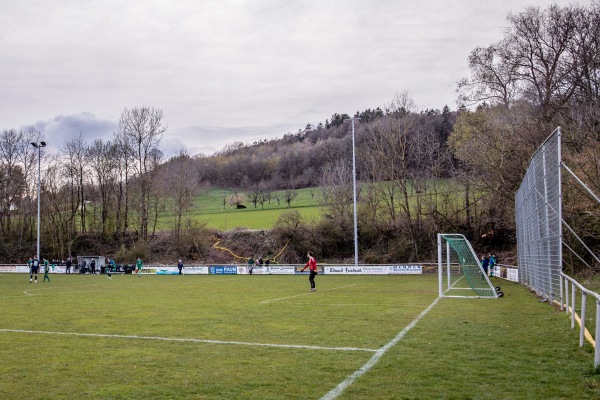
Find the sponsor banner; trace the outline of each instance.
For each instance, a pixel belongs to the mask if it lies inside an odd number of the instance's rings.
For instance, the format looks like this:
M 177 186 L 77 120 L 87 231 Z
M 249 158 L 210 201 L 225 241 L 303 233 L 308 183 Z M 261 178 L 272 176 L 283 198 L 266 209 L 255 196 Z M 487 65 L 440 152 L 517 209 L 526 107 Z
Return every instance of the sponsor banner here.
M 238 268 L 245 269 L 245 267 L 238 267 L 229 265 L 227 266 L 210 266 L 209 269 L 209 273 L 212 274 L 237 274 L 238 272 Z
M 28 273 L 30 272 L 30 268 L 26 265 L 20 265 L 16 266 L 16 272 L 21 273 Z M 39 273 L 39 270 L 38 271 Z
M 205 266 L 191 266 L 183 268 L 182 273 L 184 275 L 209 274 L 209 268 Z M 156 267 L 156 274 L 161 275 L 178 275 L 179 271 L 178 267 Z
M 253 267 L 252 270 L 252 274 L 268 274 L 270 273 L 267 267 Z M 250 269 L 247 267 L 239 267 L 238 270 L 238 274 L 250 274 Z
M 376 265 L 372 266 L 324 266 L 324 274 L 339 274 L 362 275 L 387 275 L 389 272 L 389 266 L 379 266 Z
M 389 266 L 382 266 L 375 265 L 371 266 L 367 266 L 363 267 L 364 270 L 366 274 L 381 275 L 387 275 L 389 272 Z
M 293 266 L 278 265 L 274 266 L 269 266 L 268 269 L 268 273 L 271 274 L 295 274 L 295 267 Z
M 338 266 L 340 267 L 325 266 L 324 269 L 324 273 L 327 274 L 354 274 L 358 275 L 363 274 L 367 274 L 366 268 L 362 267 L 356 267 Z
M 309 274 L 310 272 L 309 267 L 306 267 L 304 271 L 301 270 L 305 267 L 304 266 L 303 264 L 302 266 L 293 267 L 295 268 L 295 273 L 304 274 Z M 323 266 L 319 265 L 317 265 L 317 273 L 319 274 L 323 274 L 325 273 L 325 269 Z
M 179 272 L 178 268 L 174 267 L 157 267 L 156 270 L 156 274 L 161 275 L 177 275 L 180 273 Z
M 0 272 L 17 272 L 17 266 L 11 265 L 0 265 Z
M 183 274 L 191 274 L 189 275 L 196 274 L 209 274 L 209 267 L 205 266 L 192 266 L 188 267 L 184 267 L 183 270 Z M 175 268 L 178 273 L 178 270 L 175 266 Z
M 392 266 L 389 266 L 389 274 L 422 274 L 422 266 L 420 265 L 396 265 Z

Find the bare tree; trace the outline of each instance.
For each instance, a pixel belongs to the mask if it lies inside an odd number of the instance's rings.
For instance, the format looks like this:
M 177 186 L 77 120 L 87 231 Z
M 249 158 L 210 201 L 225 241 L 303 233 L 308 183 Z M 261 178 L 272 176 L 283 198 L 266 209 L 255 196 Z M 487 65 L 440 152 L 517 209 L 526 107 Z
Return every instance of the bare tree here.
M 561 7 L 553 5 L 545 9 L 529 7 L 522 12 L 508 15 L 508 23 L 503 40 L 488 47 L 479 47 L 472 51 L 469 60 L 472 78 L 460 80 L 458 87 L 463 101 L 477 103 L 486 101 L 494 105 L 499 104 L 510 105 L 516 100 L 527 100 L 539 107 L 542 122 L 549 123 L 559 114 L 565 112 L 566 106 L 573 97 L 595 74 L 590 72 L 597 69 L 598 55 L 598 22 L 592 16 L 598 7 L 593 5 L 589 8 L 578 6 Z
M 100 219 L 101 227 L 101 233 L 103 237 L 107 235 L 108 222 L 110 207 L 110 195 L 113 187 L 117 179 L 116 159 L 117 149 L 114 143 L 110 141 L 104 142 L 101 140 L 95 140 L 90 147 L 88 151 L 90 163 L 90 168 L 93 172 L 96 187 L 100 196 L 100 201 L 101 215 Z
M 286 203 L 287 203 L 289 209 L 291 206 L 291 202 L 295 200 L 297 198 L 298 194 L 298 192 L 294 190 L 285 190 L 283 193 L 283 198 Z
M 122 114 L 119 123 L 119 132 L 122 136 L 123 140 L 132 151 L 135 162 L 139 192 L 139 225 L 141 238 L 145 240 L 148 236 L 148 227 L 149 211 L 148 198 L 150 190 L 150 177 L 149 173 L 155 165 L 152 158 L 152 154 L 158 147 L 162 138 L 162 134 L 166 131 L 166 127 L 163 123 L 163 114 L 161 110 L 148 107 L 140 107 L 142 108 L 125 109 Z
M 24 180 L 23 167 L 19 162 L 19 158 L 23 140 L 23 132 L 14 130 L 5 130 L 0 135 L 0 231 L 6 239 L 12 232 L 11 220 L 13 220 L 12 215 L 12 210 L 17 203 L 20 202 L 20 198 L 25 194 L 26 184 Z
M 418 258 L 419 254 L 418 225 L 419 219 L 415 217 L 411 200 L 411 162 L 409 154 L 411 138 L 419 121 L 419 115 L 414 113 L 414 103 L 408 94 L 405 92 L 396 96 L 392 102 L 386 107 L 388 115 L 373 122 L 366 129 L 367 140 L 362 144 L 361 159 L 371 180 L 377 183 L 371 190 L 379 190 L 380 200 L 385 208 L 390 227 L 397 230 L 401 228 L 400 223 L 404 223 L 411 239 L 413 248 L 413 257 Z
M 257 204 L 260 203 L 263 197 L 263 191 L 259 184 L 258 183 L 253 185 L 251 190 L 247 192 L 248 198 L 250 201 L 254 206 L 254 208 L 257 208 Z
M 69 182 L 71 204 L 70 211 L 73 217 L 79 214 L 79 220 L 80 224 L 79 228 L 82 233 L 86 233 L 86 218 L 85 207 L 86 195 L 85 191 L 88 162 L 86 158 L 87 150 L 87 145 L 81 133 L 73 139 L 67 141 L 62 145 L 61 150 L 64 161 L 65 174 L 68 178 Z M 71 221 L 76 221 L 72 217 Z
M 353 202 L 352 169 L 346 160 L 340 160 L 334 163 L 327 164 L 323 169 L 320 181 L 321 193 L 323 200 L 323 213 L 324 217 L 333 221 L 345 232 L 350 232 L 352 226 L 353 216 L 353 210 L 352 206 Z
M 164 173 L 163 177 L 168 196 L 171 200 L 176 216 L 175 230 L 178 244 L 180 246 L 184 215 L 193 208 L 195 199 L 199 189 L 198 180 L 198 171 L 195 169 L 190 157 L 186 152 L 180 152 L 178 155 L 170 159 L 164 166 Z

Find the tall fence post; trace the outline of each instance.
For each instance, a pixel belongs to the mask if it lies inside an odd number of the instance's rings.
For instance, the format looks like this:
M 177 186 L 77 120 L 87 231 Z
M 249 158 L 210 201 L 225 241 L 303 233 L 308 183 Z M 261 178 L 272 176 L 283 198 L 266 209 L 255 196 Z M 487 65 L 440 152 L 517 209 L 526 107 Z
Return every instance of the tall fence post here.
M 574 329 L 575 327 L 575 312 L 576 292 L 576 287 L 574 283 L 572 283 L 572 290 L 571 309 L 571 329 Z
M 581 312 L 580 321 L 581 319 L 580 328 L 580 341 L 579 346 L 583 348 L 585 337 L 585 326 L 586 312 L 587 294 L 584 292 L 582 292 Z
M 565 282 L 563 281 L 563 277 L 561 275 L 560 280 L 560 311 L 564 310 L 563 309 L 563 305 L 564 299 L 563 294 L 564 296 L 563 289 L 563 284 L 567 282 Z
M 600 367 L 600 300 L 596 299 L 596 313 L 595 336 L 595 343 L 594 368 L 597 369 Z
M 565 314 L 569 315 L 569 282 L 566 277 L 565 280 Z
M 438 276 L 439 298 L 443 297 L 443 290 L 442 286 L 443 278 L 443 273 L 442 252 L 442 238 L 441 234 L 438 233 L 437 238 L 438 242 L 437 244 L 438 250 L 437 248 L 438 254 Z

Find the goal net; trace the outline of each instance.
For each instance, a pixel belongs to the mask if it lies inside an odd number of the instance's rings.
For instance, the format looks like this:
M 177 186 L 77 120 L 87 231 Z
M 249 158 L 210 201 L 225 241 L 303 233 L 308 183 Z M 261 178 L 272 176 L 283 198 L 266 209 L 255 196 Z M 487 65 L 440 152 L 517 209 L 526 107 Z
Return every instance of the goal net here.
M 438 260 L 439 282 L 439 297 L 474 297 L 497 298 L 498 294 L 490 281 L 470 243 L 462 234 L 438 234 Z M 444 271 L 447 276 L 444 278 Z

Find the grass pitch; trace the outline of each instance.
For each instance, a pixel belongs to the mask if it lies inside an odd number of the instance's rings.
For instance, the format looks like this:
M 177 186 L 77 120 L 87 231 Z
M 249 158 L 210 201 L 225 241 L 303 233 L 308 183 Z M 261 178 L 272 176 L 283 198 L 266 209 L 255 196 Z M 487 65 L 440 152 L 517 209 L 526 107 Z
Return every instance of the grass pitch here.
M 593 355 L 589 345 L 579 349 L 577 333 L 570 330 L 566 315 L 539 301 L 521 286 L 499 280 L 506 297 L 499 299 L 437 299 L 437 276 L 317 276 L 317 293 L 309 293 L 307 276 L 153 276 L 118 275 L 109 280 L 105 276 L 51 275 L 51 283 L 29 283 L 28 275 L 4 273 L 0 279 L 0 398 L 57 399 L 326 399 L 468 399 L 557 399 L 562 398 L 597 399 L 600 395 L 600 377 L 593 369 Z

